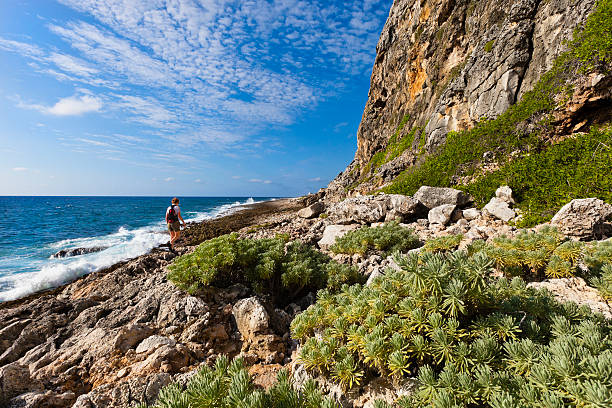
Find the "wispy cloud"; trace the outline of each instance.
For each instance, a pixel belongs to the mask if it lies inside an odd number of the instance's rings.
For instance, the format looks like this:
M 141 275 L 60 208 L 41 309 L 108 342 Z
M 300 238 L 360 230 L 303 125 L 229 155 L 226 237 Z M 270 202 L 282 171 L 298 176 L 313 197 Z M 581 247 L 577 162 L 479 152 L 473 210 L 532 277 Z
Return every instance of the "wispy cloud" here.
M 163 180 L 166 182 L 170 182 L 175 180 L 175 178 L 173 177 L 168 177 Z
M 99 111 L 104 103 L 106 114 L 127 115 L 130 120 L 159 131 L 161 135 L 187 145 L 205 144 L 219 150 L 250 138 L 266 127 L 292 124 L 303 110 L 314 106 L 356 75 L 362 76 L 370 70 L 380 29 L 388 11 L 380 2 L 369 0 L 345 0 L 341 6 L 322 0 L 256 0 L 245 2 L 230 0 L 60 0 L 64 5 L 94 18 L 87 22 L 80 20 L 65 22 L 55 20 L 46 27 L 68 46 L 61 50 L 0 37 L 0 49 L 21 54 L 31 60 L 35 70 L 79 86 L 97 87 L 96 96 L 84 95 L 65 98 L 52 107 L 39 104 L 20 105 L 56 115 L 69 115 Z
M 24 167 L 14 167 L 12 170 L 15 172 L 23 172 L 28 170 L 28 168 Z
M 314 177 L 316 178 L 311 178 L 307 180 L 310 182 L 320 182 L 322 180 L 321 177 Z

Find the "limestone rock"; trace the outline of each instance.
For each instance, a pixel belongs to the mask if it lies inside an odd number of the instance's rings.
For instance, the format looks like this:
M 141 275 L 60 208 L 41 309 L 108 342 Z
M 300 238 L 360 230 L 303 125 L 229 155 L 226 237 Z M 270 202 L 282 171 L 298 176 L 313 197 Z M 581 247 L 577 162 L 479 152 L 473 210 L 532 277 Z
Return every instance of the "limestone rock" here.
M 561 208 L 552 219 L 550 224 L 558 228 L 563 234 L 583 240 L 599 238 L 609 229 L 609 224 L 606 226 L 606 221 L 612 217 L 612 205 L 596 198 L 574 199 Z
M 341 224 L 349 224 L 354 222 L 363 223 L 373 223 L 383 220 L 389 208 L 390 203 L 388 197 L 384 196 L 362 196 L 360 197 L 350 198 L 334 205 L 328 210 L 328 215 Z
M 251 297 L 238 301 L 233 308 L 232 313 L 236 321 L 237 326 L 244 340 L 247 341 L 254 339 L 255 335 L 269 332 L 270 328 L 270 317 L 261 301 L 255 297 Z
M 28 367 L 23 366 L 17 363 L 12 363 L 0 368 L 0 394 L 4 400 L 10 399 L 26 392 L 43 389 L 43 384 L 39 381 L 32 381 Z M 2 398 L 0 398 L 0 402 L 2 402 Z
M 471 221 L 479 217 L 480 216 L 480 212 L 478 209 L 474 208 L 470 208 L 462 210 L 463 218 L 469 221 Z
M 170 338 L 158 335 L 154 335 L 149 337 L 144 340 L 138 345 L 136 349 L 136 353 L 149 353 L 153 351 L 162 346 L 166 345 L 172 347 L 176 344 L 176 341 Z
M 493 197 L 490 201 L 484 208 L 487 213 L 505 222 L 507 222 L 516 217 L 515 211 L 510 208 L 507 201 L 505 201 L 497 197 Z
M 327 249 L 335 243 L 336 239 L 342 237 L 348 232 L 356 229 L 360 226 L 356 224 L 352 224 L 350 225 L 329 225 L 325 227 L 322 238 L 318 242 L 318 246 L 322 249 Z
M 569 301 L 577 303 L 579 305 L 587 305 L 594 312 L 601 313 L 609 319 L 612 319 L 612 306 L 604 300 L 596 289 L 588 286 L 582 278 L 575 277 L 573 278 L 550 279 L 540 282 L 533 282 L 528 284 L 529 287 L 533 287 L 539 289 L 547 289 L 553 293 L 557 299 L 564 302 Z
M 125 353 L 129 349 L 133 347 L 144 339 L 145 339 L 154 333 L 153 329 L 148 326 L 140 324 L 133 324 L 122 328 L 117 335 L 114 341 L 114 348 L 119 350 Z
M 507 202 L 509 204 L 515 204 L 514 198 L 513 197 L 513 193 L 510 187 L 508 186 L 502 186 L 497 189 L 495 193 L 496 197 L 503 201 Z
M 317 217 L 325 211 L 325 204 L 319 201 L 313 204 L 298 211 L 298 216 L 303 217 L 301 218 L 309 219 Z
M 436 224 L 447 225 L 450 221 L 453 214 L 457 206 L 453 204 L 444 204 L 433 208 L 429 211 L 428 218 L 430 224 Z
M 443 205 L 452 205 L 461 207 L 469 202 L 470 198 L 462 191 L 450 188 L 449 188 L 423 186 L 415 193 L 414 198 L 430 209 Z

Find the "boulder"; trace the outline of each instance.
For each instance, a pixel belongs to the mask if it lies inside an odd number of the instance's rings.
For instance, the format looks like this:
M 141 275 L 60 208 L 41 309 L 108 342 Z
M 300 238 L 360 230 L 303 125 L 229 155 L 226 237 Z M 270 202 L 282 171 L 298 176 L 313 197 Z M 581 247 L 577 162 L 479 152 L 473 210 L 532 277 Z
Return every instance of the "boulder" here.
M 119 350 L 124 353 L 129 349 L 133 347 L 140 342 L 153 334 L 153 329 L 145 325 L 139 324 L 131 324 L 131 325 L 121 328 L 114 341 L 114 349 Z
M 149 353 L 153 351 L 162 346 L 166 345 L 172 347 L 176 346 L 176 341 L 170 338 L 164 336 L 154 335 L 149 337 L 144 340 L 138 345 L 136 349 L 136 353 Z
M 479 217 L 480 216 L 480 212 L 478 209 L 474 208 L 469 208 L 462 211 L 463 214 L 463 218 L 469 221 L 471 221 Z
M 505 201 L 497 197 L 493 197 L 490 201 L 484 208 L 485 211 L 492 216 L 501 220 L 507 222 L 514 218 L 516 215 L 515 211 L 510 208 L 508 202 Z
M 302 218 L 309 219 L 317 217 L 325 211 L 325 205 L 321 202 L 320 201 L 313 204 L 298 211 L 298 215 Z
M 460 207 L 465 205 L 470 202 L 470 197 L 463 192 L 462 191 L 450 188 L 422 186 L 415 194 L 414 198 L 430 209 L 446 204 L 458 206 Z
M 252 341 L 256 335 L 270 332 L 270 317 L 263 304 L 257 297 L 250 297 L 239 301 L 233 306 L 232 313 L 235 319 L 239 331 L 246 342 Z
M 327 249 L 335 243 L 336 239 L 342 237 L 348 232 L 356 229 L 360 226 L 356 224 L 352 224 L 350 225 L 329 225 L 325 227 L 322 238 L 318 242 L 318 246 L 322 249 Z
M 109 247 L 98 246 L 100 247 L 78 248 L 73 248 L 69 249 L 61 250 L 55 253 L 50 257 L 54 258 L 61 258 L 77 256 L 92 253 L 99 252 L 104 250 Z
M 598 239 L 609 232 L 607 231 L 610 225 L 606 225 L 606 221 L 612 217 L 612 205 L 596 198 L 588 198 L 584 199 L 574 199 L 559 210 L 552 219 L 550 224 L 558 228 L 563 234 L 583 240 L 594 239 Z
M 439 206 L 435 207 L 429 211 L 428 218 L 430 224 L 437 224 L 446 225 L 449 223 L 456 208 L 456 205 L 450 204 L 444 204 Z
M 420 215 L 424 215 L 427 210 L 419 201 L 409 196 L 397 194 L 388 195 L 389 201 L 389 212 L 395 214 L 401 218 L 400 222 L 410 220 L 411 218 L 415 218 Z
M 347 199 L 332 206 L 328 211 L 328 215 L 334 219 L 340 224 L 349 224 L 355 222 L 368 224 L 380 221 L 384 219 L 390 206 L 390 198 L 386 195 L 381 195 L 377 196 L 361 196 Z
M 510 187 L 508 186 L 502 186 L 497 189 L 495 193 L 496 197 L 510 204 L 515 204 L 514 198 L 513 197 L 513 193 Z

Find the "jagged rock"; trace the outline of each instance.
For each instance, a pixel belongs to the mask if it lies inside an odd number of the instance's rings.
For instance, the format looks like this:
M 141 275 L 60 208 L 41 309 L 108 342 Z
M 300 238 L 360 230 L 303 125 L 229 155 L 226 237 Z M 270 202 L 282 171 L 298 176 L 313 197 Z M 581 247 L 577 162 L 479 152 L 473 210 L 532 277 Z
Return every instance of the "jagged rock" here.
M 0 403 L 4 400 L 8 400 L 26 392 L 45 389 L 40 381 L 32 380 L 28 367 L 16 363 L 12 363 L 0 368 Z
M 497 218 L 505 222 L 507 222 L 516 217 L 515 211 L 510 208 L 508 202 L 505 201 L 497 197 L 493 197 L 488 204 L 484 207 L 484 211 L 496 218 Z
M 99 252 L 104 250 L 109 247 L 91 247 L 89 248 L 76 248 L 61 250 L 53 254 L 51 258 L 61 258 L 77 256 L 92 253 Z
M 319 201 L 313 204 L 298 211 L 298 216 L 303 217 L 301 218 L 309 219 L 317 217 L 325 211 L 325 204 Z
M 207 312 L 208 312 L 209 308 L 207 304 L 199 298 L 192 296 L 188 296 L 185 300 L 185 306 L 184 308 L 186 316 L 191 317 L 198 317 L 202 315 Z
M 31 323 L 31 319 L 25 319 L 16 321 L 8 325 L 0 330 L 0 354 L 5 352 L 6 348 L 7 350 L 19 336 L 24 328 Z
M 188 365 L 190 360 L 189 351 L 184 345 L 180 344 L 170 345 L 172 344 L 163 344 L 148 355 L 146 359 L 133 365 L 131 368 L 131 373 L 136 376 L 141 376 L 159 371 L 163 365 L 168 365 L 167 369 L 173 370 L 177 370 Z
M 128 326 L 121 328 L 115 339 L 114 344 L 114 348 L 119 350 L 124 353 L 129 349 L 133 347 L 140 342 L 153 334 L 154 330 L 150 327 L 145 325 L 139 324 L 133 324 Z
M 465 193 L 459 190 L 447 188 L 423 186 L 415 193 L 414 198 L 430 209 L 444 205 L 452 205 L 460 207 L 470 202 L 470 198 Z
M 269 332 L 270 328 L 270 317 L 266 309 L 260 300 L 255 297 L 251 297 L 238 301 L 233 307 L 232 313 L 236 321 L 238 329 L 242 336 L 243 340 L 250 341 L 254 339 L 255 335 Z
M 568 301 L 576 303 L 579 305 L 587 305 L 594 312 L 601 313 L 609 319 L 612 319 L 612 306 L 604 300 L 596 289 L 588 286 L 582 278 L 575 277 L 573 278 L 550 279 L 540 282 L 531 282 L 527 286 L 539 289 L 546 289 L 552 292 L 558 300 L 565 302 Z
M 610 225 L 606 225 L 606 221 L 612 217 L 612 205 L 596 198 L 574 199 L 561 208 L 552 219 L 550 224 L 558 228 L 560 232 L 566 235 L 584 240 L 595 238 L 601 238 L 604 234 L 609 233 Z
M 359 228 L 359 225 L 355 224 L 350 225 L 329 225 L 325 227 L 322 238 L 318 242 L 318 246 L 322 249 L 326 250 L 335 243 L 336 239 L 342 237 L 348 232 Z
M 456 205 L 452 204 L 445 204 L 438 206 L 431 209 L 428 214 L 428 219 L 430 224 L 437 224 L 446 225 L 449 223 L 456 208 Z
M 8 404 L 8 408 L 59 408 L 70 407 L 76 399 L 76 395 L 72 392 L 67 392 L 59 394 L 49 391 L 44 392 L 38 391 L 34 391 L 32 392 L 28 392 L 12 399 Z
M 509 204 L 515 204 L 514 198 L 513 197 L 513 193 L 510 187 L 508 186 L 502 186 L 497 189 L 495 193 L 496 197 L 503 201 L 507 202 Z
M 153 351 L 162 346 L 166 345 L 172 347 L 176 344 L 176 341 L 170 338 L 158 335 L 154 335 L 149 337 L 144 340 L 138 345 L 136 349 L 136 353 L 149 353 Z
M 397 217 L 401 221 L 416 217 L 425 211 L 418 201 L 408 196 L 400 195 L 395 195 L 380 194 L 373 196 L 362 196 L 347 199 L 336 204 L 329 208 L 328 215 L 339 224 L 362 223 L 370 224 L 383 221 L 390 212 L 392 217 Z
M 470 208 L 462 210 L 463 218 L 469 221 L 471 221 L 479 217 L 480 216 L 480 212 L 478 209 L 474 208 Z

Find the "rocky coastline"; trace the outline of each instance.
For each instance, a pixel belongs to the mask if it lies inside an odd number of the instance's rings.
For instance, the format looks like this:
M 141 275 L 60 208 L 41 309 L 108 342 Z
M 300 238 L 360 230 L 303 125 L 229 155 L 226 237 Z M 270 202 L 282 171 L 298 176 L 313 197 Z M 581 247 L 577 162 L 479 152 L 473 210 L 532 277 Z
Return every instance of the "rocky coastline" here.
M 279 370 L 291 367 L 297 382 L 309 377 L 296 359 L 297 342 L 290 337 L 289 326 L 292 319 L 315 301 L 315 293 L 310 293 L 285 307 L 274 304 L 241 284 L 203 290 L 191 295 L 179 289 L 166 279 L 167 267 L 177 255 L 157 247 L 149 253 L 91 274 L 58 288 L 0 305 L 0 405 L 8 407 L 62 407 L 85 408 L 124 407 L 153 403 L 160 389 L 172 382 L 184 383 L 203 365 L 212 365 L 219 355 L 243 357 L 257 386 L 266 388 L 273 384 Z M 189 226 L 178 249 L 181 254 L 189 253 L 202 241 L 232 232 L 251 238 L 265 238 L 283 234 L 312 246 L 341 263 L 354 266 L 370 281 L 394 266 L 393 258 L 376 253 L 348 255 L 331 253 L 328 248 L 336 239 L 351 230 L 392 221 L 413 231 L 423 243 L 432 238 L 461 234 L 460 249 L 475 240 L 490 240 L 496 237 L 517 235 L 519 230 L 507 222 L 518 217 L 512 208 L 512 191 L 502 187 L 483 211 L 473 207 L 470 199 L 458 190 L 424 187 L 413 197 L 383 194 L 357 197 L 338 202 L 325 200 L 325 193 L 252 205 L 231 215 Z M 582 240 L 604 239 L 610 236 L 612 207 L 596 199 L 573 200 L 551 222 L 568 236 Z M 371 407 L 375 398 L 386 398 L 390 402 L 410 389 L 410 382 L 399 386 L 379 379 L 346 394 L 337 386 L 319 377 L 320 382 L 346 407 Z M 612 307 L 580 278 L 546 280 L 530 284 L 551 290 L 561 299 L 588 305 L 594 311 L 612 318 Z

